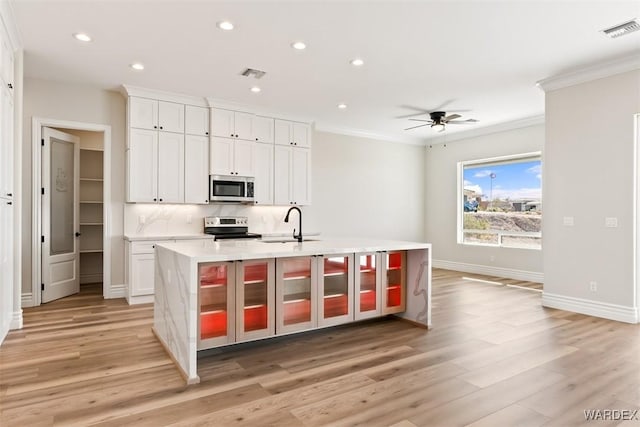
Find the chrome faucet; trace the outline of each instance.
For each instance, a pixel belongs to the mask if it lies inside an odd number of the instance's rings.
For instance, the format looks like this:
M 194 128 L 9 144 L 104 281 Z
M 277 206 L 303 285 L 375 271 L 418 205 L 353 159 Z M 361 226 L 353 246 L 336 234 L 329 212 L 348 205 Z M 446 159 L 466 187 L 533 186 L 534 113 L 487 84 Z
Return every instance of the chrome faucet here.
M 289 216 L 292 210 L 297 210 L 299 215 L 299 231 L 298 235 L 294 234 L 296 233 L 296 231 L 294 227 L 293 234 L 293 238 L 298 240 L 296 241 L 301 242 L 303 241 L 302 230 L 302 213 L 300 209 L 296 206 L 289 208 L 283 222 L 289 223 Z

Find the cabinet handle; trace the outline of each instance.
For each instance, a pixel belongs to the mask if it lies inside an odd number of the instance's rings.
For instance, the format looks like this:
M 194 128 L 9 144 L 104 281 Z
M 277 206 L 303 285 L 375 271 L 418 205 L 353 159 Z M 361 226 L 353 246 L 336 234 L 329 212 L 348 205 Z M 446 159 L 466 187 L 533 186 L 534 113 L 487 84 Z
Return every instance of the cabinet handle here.
M 235 137 L 238 138 L 238 134 L 235 134 Z
M 152 127 L 155 129 L 159 128 L 155 125 Z
M 160 126 L 161 131 L 163 128 L 163 126 Z
M 160 198 L 159 201 L 162 202 L 163 200 L 164 199 Z
M 152 248 L 155 249 L 155 245 L 156 244 L 152 245 Z
M 294 145 L 297 146 L 297 143 L 294 142 Z
M 232 134 L 230 134 L 231 137 L 235 137 L 234 136 L 233 132 Z
M 14 195 L 11 193 L 6 193 L 8 197 L 12 197 Z
M 256 141 L 258 141 L 258 138 L 255 138 Z
M 13 85 L 10 83 L 9 82 L 8 87 L 9 89 L 13 89 Z
M 155 198 L 153 198 L 153 201 L 157 201 L 157 199 Z
M 13 202 L 9 201 L 8 200 L 7 205 L 12 205 L 12 203 Z
M 205 132 L 205 135 L 209 135 L 209 132 Z
M 75 237 L 80 237 L 81 235 L 81 233 L 79 232 L 75 232 Z

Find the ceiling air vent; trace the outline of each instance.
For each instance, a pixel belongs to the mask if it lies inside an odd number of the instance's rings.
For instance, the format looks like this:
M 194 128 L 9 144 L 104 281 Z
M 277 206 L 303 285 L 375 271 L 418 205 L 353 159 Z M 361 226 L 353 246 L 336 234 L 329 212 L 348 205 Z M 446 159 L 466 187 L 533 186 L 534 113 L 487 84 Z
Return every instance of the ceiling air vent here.
M 610 28 L 602 30 L 604 34 L 611 38 L 616 38 L 640 30 L 640 24 L 636 19 L 620 24 Z
M 255 79 L 259 79 L 263 77 L 266 73 L 267 72 L 255 69 L 247 68 L 240 74 L 247 77 L 253 76 Z

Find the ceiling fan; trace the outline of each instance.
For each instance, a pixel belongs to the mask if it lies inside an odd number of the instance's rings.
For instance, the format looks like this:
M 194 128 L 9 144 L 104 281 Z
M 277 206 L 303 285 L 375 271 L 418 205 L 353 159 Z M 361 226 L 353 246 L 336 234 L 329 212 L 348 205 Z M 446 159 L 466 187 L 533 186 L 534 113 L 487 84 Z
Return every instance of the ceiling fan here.
M 425 114 L 429 114 L 430 118 L 429 120 L 422 119 L 408 118 L 412 121 L 425 122 L 419 125 L 407 128 L 404 130 L 409 130 L 418 128 L 426 126 L 429 126 L 435 130 L 441 132 L 445 130 L 445 125 L 450 124 L 471 124 L 479 121 L 475 119 L 455 120 L 462 117 L 461 115 L 455 113 L 447 116 L 447 113 L 444 111 L 434 111 L 430 112 L 426 112 Z

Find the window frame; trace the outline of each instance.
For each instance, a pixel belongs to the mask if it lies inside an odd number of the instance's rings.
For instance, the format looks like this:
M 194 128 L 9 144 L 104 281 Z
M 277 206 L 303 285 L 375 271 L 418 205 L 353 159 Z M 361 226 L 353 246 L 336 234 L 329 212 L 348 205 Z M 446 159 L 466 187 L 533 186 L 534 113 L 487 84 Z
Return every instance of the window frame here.
M 462 200 L 464 200 L 464 171 L 466 167 L 477 165 L 484 165 L 491 166 L 497 164 L 514 163 L 527 161 L 528 159 L 533 160 L 539 160 L 541 165 L 541 174 L 543 167 L 543 160 L 542 151 L 529 152 L 479 159 L 460 161 L 457 164 L 457 189 L 456 208 L 457 212 L 456 235 L 456 240 L 457 244 L 468 246 L 474 246 L 507 249 L 542 250 L 542 230 L 540 231 L 541 235 L 541 244 L 539 248 L 506 246 L 499 244 L 464 242 L 464 232 L 463 228 L 464 218 L 464 213 Z M 543 194 L 543 179 L 540 183 L 541 195 Z

